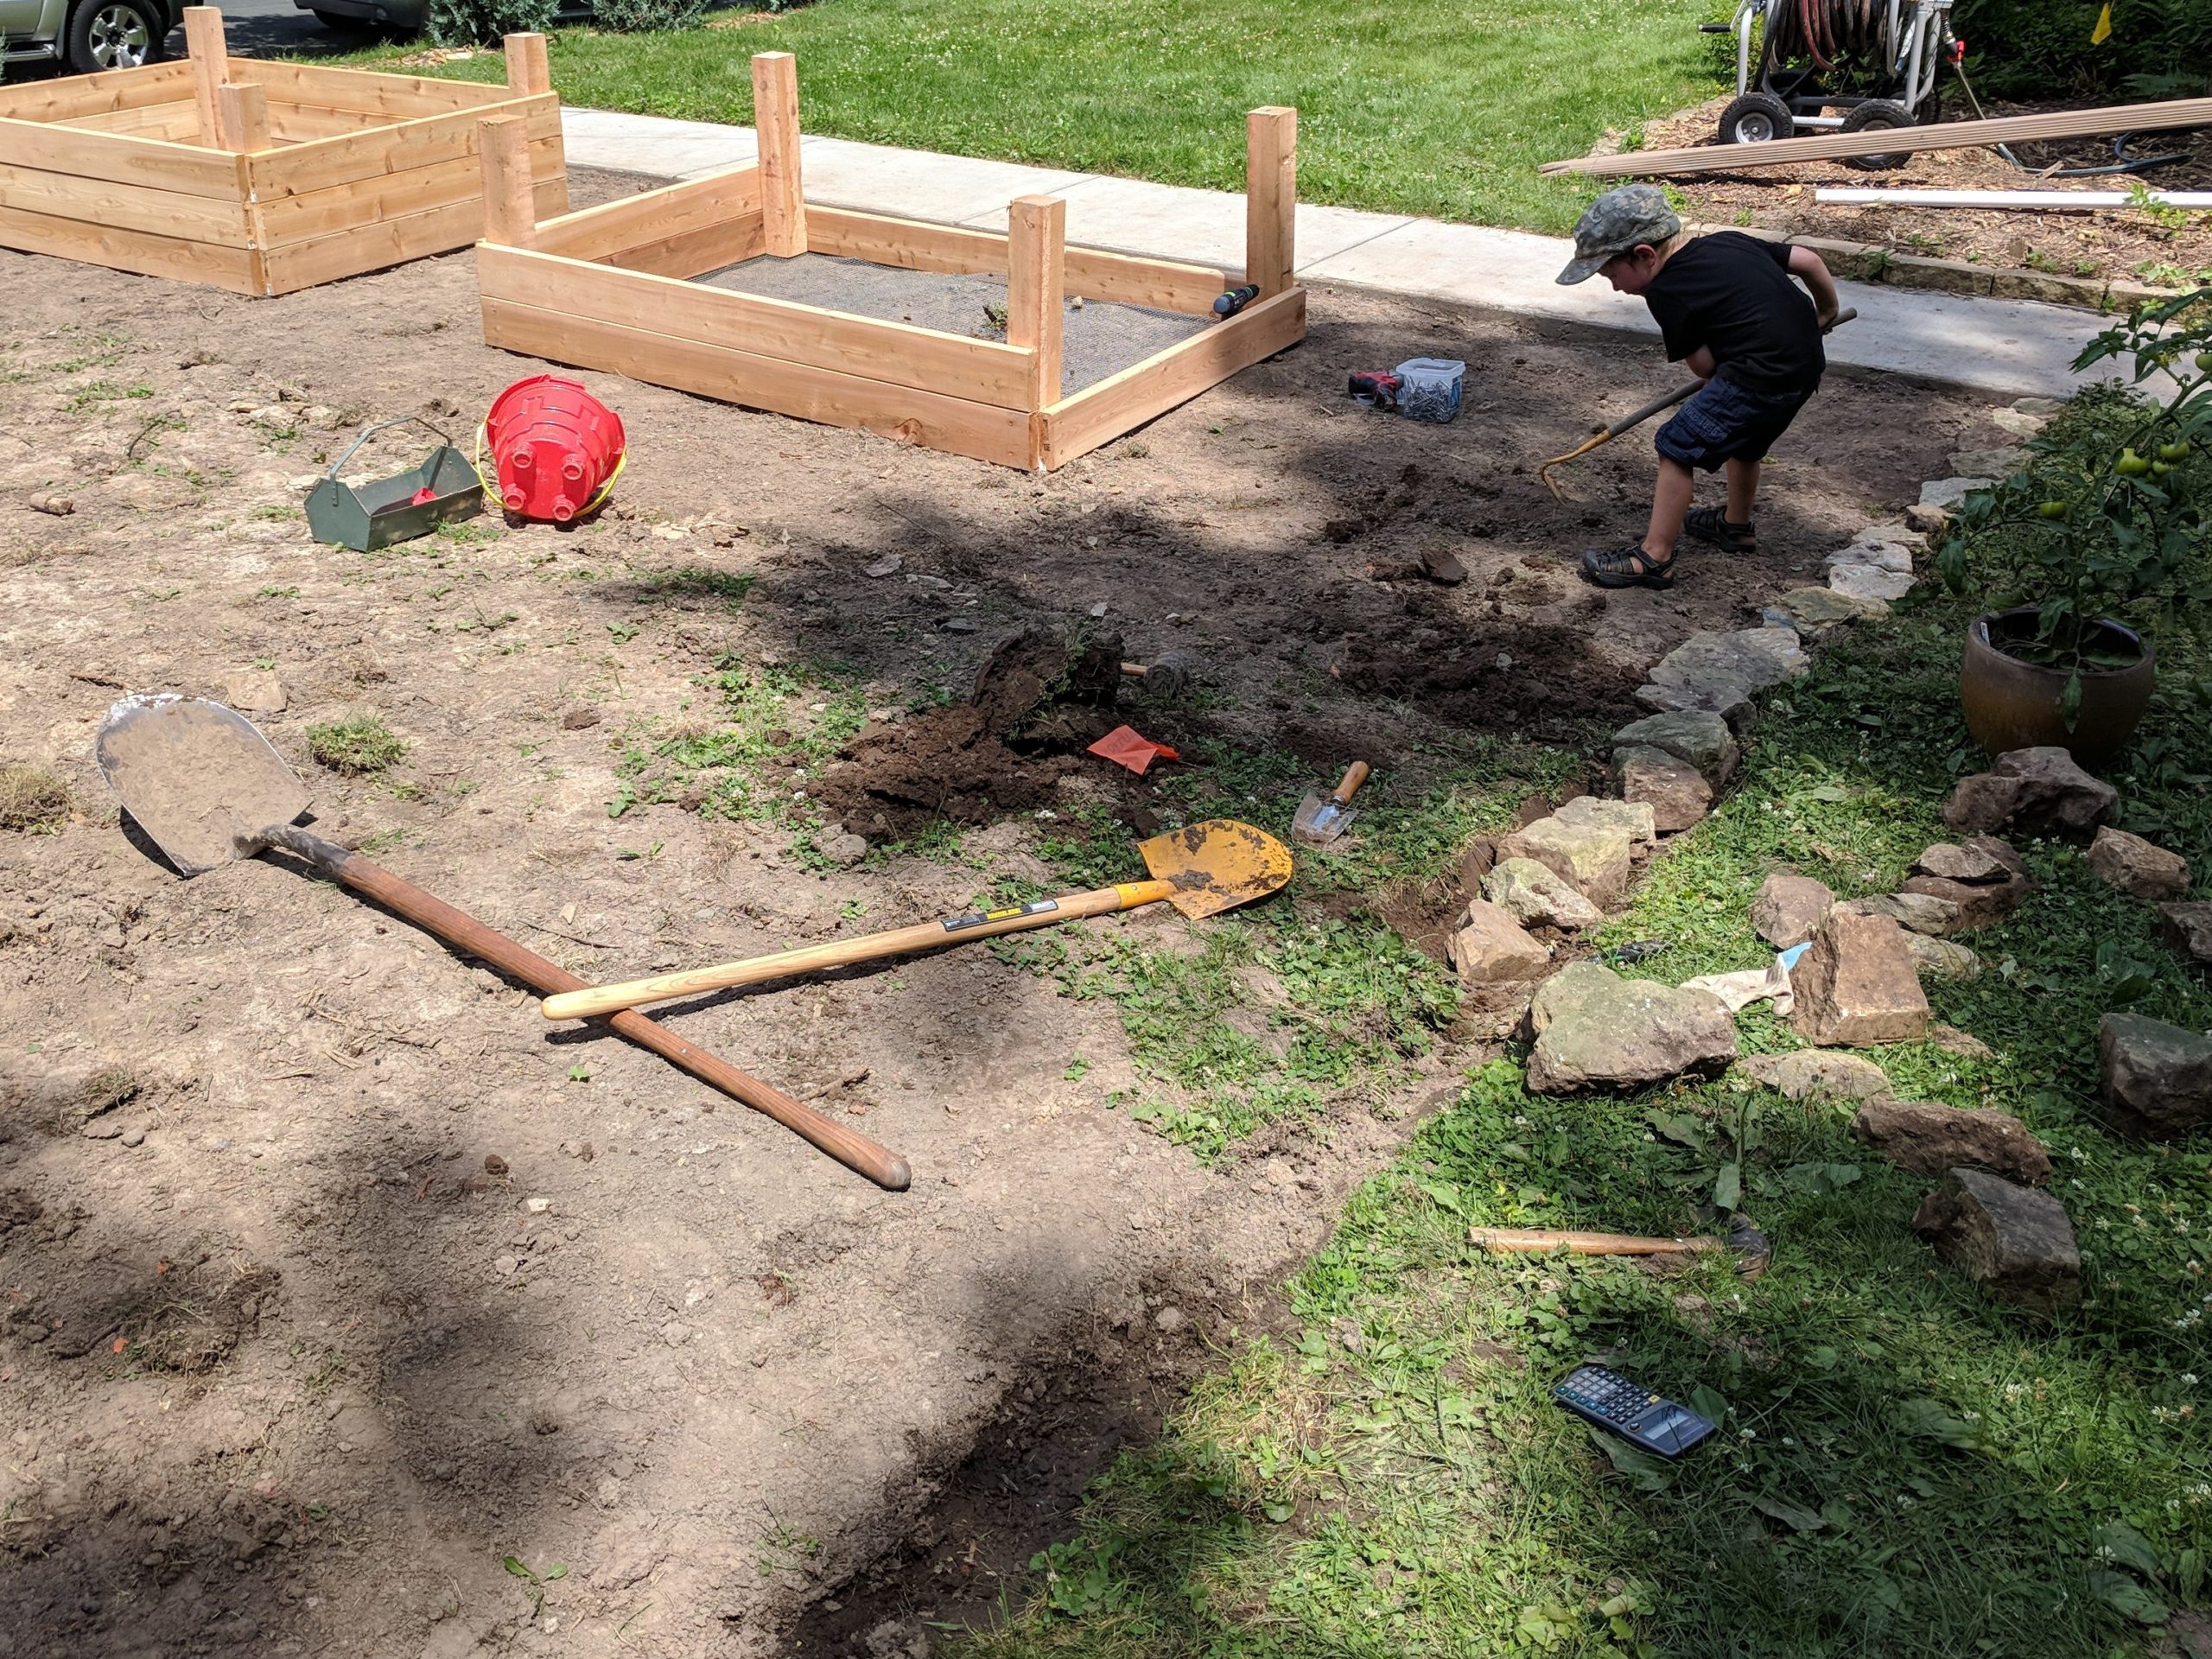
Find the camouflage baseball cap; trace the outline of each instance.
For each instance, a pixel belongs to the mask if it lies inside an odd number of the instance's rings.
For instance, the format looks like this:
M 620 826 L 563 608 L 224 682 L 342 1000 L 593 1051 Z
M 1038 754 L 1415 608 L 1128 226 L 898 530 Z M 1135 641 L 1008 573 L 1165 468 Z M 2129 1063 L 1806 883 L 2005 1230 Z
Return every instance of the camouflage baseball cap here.
M 1580 219 L 1575 230 L 1575 255 L 1556 279 L 1560 285 L 1577 284 L 1592 276 L 1610 259 L 1643 245 L 1661 245 L 1680 233 L 1682 225 L 1657 187 L 1640 182 L 1611 190 L 1596 199 Z

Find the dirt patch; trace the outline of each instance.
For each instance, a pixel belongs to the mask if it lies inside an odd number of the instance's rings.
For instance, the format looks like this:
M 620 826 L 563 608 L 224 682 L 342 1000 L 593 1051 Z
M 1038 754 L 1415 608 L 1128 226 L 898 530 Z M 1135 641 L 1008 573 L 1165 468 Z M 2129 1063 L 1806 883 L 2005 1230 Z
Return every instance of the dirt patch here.
M 947 1478 L 1009 1479 L 1051 1532 L 1132 1395 L 1020 1395 L 1037 1378 L 1081 1378 L 1109 1333 L 1153 1376 L 1160 1295 L 1239 1322 L 1325 1236 L 1337 1199 L 1382 1160 L 1468 1051 L 1433 1055 L 1395 1099 L 1242 1149 L 1284 1170 L 1195 1161 L 1126 1110 L 1147 1089 L 1113 1007 L 974 948 L 670 1007 L 690 1039 L 865 1128 L 912 1163 L 912 1191 L 883 1194 L 600 1028 L 549 1026 L 520 989 L 283 860 L 243 860 L 183 882 L 124 832 L 91 746 L 119 691 L 168 690 L 239 702 L 310 789 L 319 828 L 597 982 L 850 938 L 969 908 L 997 882 L 1046 879 L 1036 844 L 1100 803 L 1135 831 L 1157 791 L 1080 748 L 1116 719 L 1193 753 L 1296 755 L 1325 782 L 1359 753 L 1382 768 L 1364 801 L 1414 797 L 1474 733 L 1601 724 L 1627 678 L 1694 629 L 1736 626 L 1964 448 L 2002 441 L 1977 401 L 1840 371 L 1772 461 L 1758 556 L 1691 556 L 1675 589 L 1597 598 L 1573 581 L 1575 553 L 1641 529 L 1652 477 L 1648 446 L 1608 445 L 1552 500 L 1533 466 L 1674 379 L 1648 342 L 1439 305 L 1316 289 L 1307 342 L 1046 479 L 586 372 L 628 429 L 631 456 L 610 511 L 569 530 L 479 520 L 367 556 L 313 543 L 299 502 L 362 422 L 412 412 L 465 429 L 508 383 L 550 366 L 481 346 L 472 256 L 466 251 L 267 302 L 7 252 L 10 333 L 0 347 L 0 704 L 11 711 L 7 760 L 60 778 L 79 810 L 0 855 L 0 1595 L 26 1652 L 609 1653 L 757 1659 L 918 1533 Z M 1198 664 L 1192 702 L 1086 700 L 1069 682 L 1012 725 L 974 696 L 993 645 L 1037 626 Z M 670 740 L 758 751 L 776 728 L 824 733 L 817 753 L 855 767 L 847 793 L 784 766 L 719 819 L 637 790 Z M 826 871 L 792 845 L 798 790 L 909 826 L 973 821 L 957 848 Z M 1345 375 L 1416 354 L 1471 364 L 1461 421 L 1427 427 L 1350 404 Z M 405 750 L 382 772 L 342 775 L 310 760 L 313 728 L 373 715 Z M 1193 924 L 1156 905 L 1105 924 L 1158 950 L 1191 948 Z M 985 1443 L 1024 1414 L 1044 1424 L 1028 1476 Z M 1255 811 L 1223 772 L 1182 769 L 1208 812 Z M 849 742 L 809 723 L 901 709 Z M 1456 587 L 1404 573 L 1440 552 L 1466 572 Z M 636 185 L 577 173 L 579 206 Z M 73 498 L 67 518 L 16 508 L 39 493 Z M 1298 882 L 1265 903 L 1325 915 Z
M 1992 149 L 1920 152 L 1896 169 L 1870 173 L 1833 162 L 1762 166 L 1733 175 L 1688 175 L 1668 181 L 1688 204 L 1684 217 L 1710 225 L 1756 226 L 1790 236 L 1835 238 L 1923 257 L 1957 259 L 1990 267 L 2025 268 L 2088 278 L 2139 280 L 2180 287 L 2212 266 L 2212 216 L 2201 213 L 2156 213 L 2137 208 L 2030 212 L 1818 203 L 1815 193 L 1821 186 L 1991 190 L 2126 191 L 2128 175 L 2066 179 L 2043 176 L 2043 168 L 2109 164 L 2113 159 L 2110 138 L 2088 137 L 2011 146 L 2028 170 L 2014 168 Z M 2131 147 L 2131 156 L 2178 154 L 2183 160 L 2139 176 L 2147 189 L 2212 189 L 2212 130 L 2141 135 Z M 1726 99 L 1723 98 L 1647 124 L 1643 148 L 1662 149 L 1711 143 Z M 1993 118 L 2077 105 L 2005 105 L 1986 106 Z M 1972 118 L 1952 87 L 1945 118 Z
M 1357 692 L 1417 704 L 1431 715 L 1470 728 L 1516 734 L 1571 746 L 1637 716 L 1633 694 L 1642 677 L 1640 672 L 1593 652 L 1587 634 L 1557 626 L 1511 626 L 1478 625 L 1465 629 L 1442 651 L 1409 650 L 1368 637 L 1351 640 L 1338 675 L 1344 684 Z

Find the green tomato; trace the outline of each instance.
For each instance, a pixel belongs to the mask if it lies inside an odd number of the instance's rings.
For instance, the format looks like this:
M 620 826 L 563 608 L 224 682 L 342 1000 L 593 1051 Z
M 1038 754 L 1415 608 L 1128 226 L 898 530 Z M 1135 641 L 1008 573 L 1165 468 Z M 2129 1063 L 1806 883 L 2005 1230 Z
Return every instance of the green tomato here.
M 2184 442 L 2158 446 L 2157 454 L 2159 461 L 2169 462 L 2176 462 L 2185 459 L 2191 453 L 2190 442 Z
M 2116 465 L 2116 472 L 2124 476 L 2141 476 L 2150 472 L 2152 464 L 2150 461 L 2137 454 L 2131 447 L 2124 450 L 2121 457 Z
M 2193 360 L 2196 367 L 2201 371 L 2212 372 L 2212 351 L 2206 351 L 2196 353 Z
M 2163 478 L 2171 474 L 2174 468 L 2168 463 L 2163 461 L 2153 462 L 2151 467 L 2151 474 L 2153 477 Z
M 2048 520 L 2057 520 L 2067 517 L 2068 502 L 2054 499 L 2042 502 L 2037 509 L 2040 518 Z

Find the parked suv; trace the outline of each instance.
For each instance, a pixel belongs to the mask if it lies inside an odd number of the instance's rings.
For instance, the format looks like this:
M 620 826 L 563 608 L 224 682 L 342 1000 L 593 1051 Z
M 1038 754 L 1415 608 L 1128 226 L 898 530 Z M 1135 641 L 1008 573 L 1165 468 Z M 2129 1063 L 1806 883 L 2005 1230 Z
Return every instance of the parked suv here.
M 185 0 L 0 0 L 0 71 L 15 64 L 60 62 L 70 71 L 83 73 L 136 67 L 163 60 L 165 37 L 180 24 Z

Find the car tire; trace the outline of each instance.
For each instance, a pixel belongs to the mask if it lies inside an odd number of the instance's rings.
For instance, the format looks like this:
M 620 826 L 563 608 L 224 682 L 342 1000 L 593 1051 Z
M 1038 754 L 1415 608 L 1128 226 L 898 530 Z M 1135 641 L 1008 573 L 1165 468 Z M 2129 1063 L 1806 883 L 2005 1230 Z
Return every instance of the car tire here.
M 1918 124 L 1904 105 L 1894 100 L 1872 99 L 1856 105 L 1847 114 L 1839 130 L 1845 133 L 1901 129 Z M 1910 150 L 1840 158 L 1845 167 L 1865 171 L 1892 170 L 1904 165 L 1911 157 Z
M 166 58 L 163 42 L 169 28 L 166 11 L 152 0 L 80 0 L 70 16 L 66 35 L 65 60 L 70 71 L 88 73 L 159 63 Z
M 1719 124 L 1718 135 L 1721 143 L 1756 143 L 1793 137 L 1796 124 L 1788 104 L 1773 93 L 1753 91 L 1738 97 L 1727 106 Z

